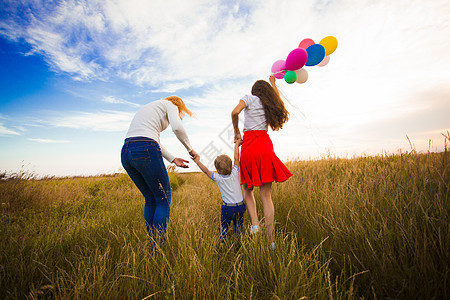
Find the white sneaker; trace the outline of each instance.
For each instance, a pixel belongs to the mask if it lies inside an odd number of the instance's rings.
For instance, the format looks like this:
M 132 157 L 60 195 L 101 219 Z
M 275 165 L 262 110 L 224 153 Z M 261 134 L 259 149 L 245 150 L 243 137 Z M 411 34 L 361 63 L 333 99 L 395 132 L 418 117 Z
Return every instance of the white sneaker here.
M 250 228 L 250 234 L 254 234 L 258 233 L 260 228 L 259 225 L 251 225 Z

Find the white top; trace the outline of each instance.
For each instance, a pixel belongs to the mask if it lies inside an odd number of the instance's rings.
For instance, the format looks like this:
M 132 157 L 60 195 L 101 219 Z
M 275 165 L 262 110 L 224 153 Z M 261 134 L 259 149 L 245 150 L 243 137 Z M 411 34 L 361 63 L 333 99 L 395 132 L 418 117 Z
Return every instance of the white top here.
M 263 106 L 261 101 L 258 96 L 252 95 L 245 95 L 242 99 L 246 104 L 244 111 L 244 126 L 243 131 L 259 130 L 263 130 L 267 131 L 268 127 Z
M 175 157 L 166 150 L 160 143 L 160 133 L 167 128 L 169 124 L 170 124 L 173 131 L 182 144 L 183 144 L 189 153 L 192 149 L 187 134 L 181 122 L 178 107 L 168 100 L 162 99 L 150 103 L 142 107 L 136 114 L 132 120 L 128 131 L 126 137 L 127 138 L 140 136 L 150 138 L 156 141 L 160 146 L 163 157 L 172 163 Z
M 218 185 L 220 191 L 222 195 L 223 202 L 229 204 L 242 202 L 243 200 L 239 177 L 239 168 L 237 165 L 233 165 L 231 174 L 227 175 L 223 175 L 213 172 L 212 173 L 212 178 Z

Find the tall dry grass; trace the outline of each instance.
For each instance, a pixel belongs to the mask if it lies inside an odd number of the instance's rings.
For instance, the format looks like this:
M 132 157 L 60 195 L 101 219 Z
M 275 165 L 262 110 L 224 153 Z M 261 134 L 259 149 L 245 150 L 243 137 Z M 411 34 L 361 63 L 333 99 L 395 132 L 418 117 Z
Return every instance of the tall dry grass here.
M 346 274 L 361 274 L 354 278 L 360 294 L 370 297 L 387 298 L 439 298 L 443 295 L 449 295 L 450 214 L 449 191 L 450 180 L 447 153 L 433 154 L 406 154 L 377 157 L 365 157 L 348 160 L 331 158 L 312 163 L 308 162 L 293 163 L 289 166 L 296 176 L 285 184 L 277 186 L 276 192 L 279 197 L 277 209 L 280 225 L 284 230 L 298 233 L 298 237 L 310 247 L 325 239 L 323 249 L 332 259 L 331 266 L 335 273 L 344 270 Z
M 216 185 L 203 174 L 170 174 L 174 192 L 167 238 L 158 252 L 151 252 L 143 220 L 143 198 L 126 174 L 85 178 L 56 178 L 37 180 L 26 176 L 0 179 L 0 197 L 2 205 L 0 237 L 0 294 L 1 298 L 112 299 L 298 299 L 408 298 L 439 299 L 449 297 L 449 255 L 450 243 L 449 164 L 446 152 L 440 153 L 390 155 L 351 159 L 325 158 L 319 161 L 289 162 L 288 166 L 295 175 L 288 182 L 273 185 L 273 196 L 276 214 L 276 251 L 270 250 L 265 234 L 251 238 L 246 231 L 238 240 L 230 236 L 226 244 L 219 243 L 220 193 Z M 258 208 L 261 212 L 259 196 L 256 192 Z

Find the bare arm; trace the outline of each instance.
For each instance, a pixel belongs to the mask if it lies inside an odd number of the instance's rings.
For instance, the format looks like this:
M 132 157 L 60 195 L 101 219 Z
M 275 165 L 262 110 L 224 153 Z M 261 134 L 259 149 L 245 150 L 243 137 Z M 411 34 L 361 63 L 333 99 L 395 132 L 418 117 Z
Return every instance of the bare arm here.
M 233 126 L 234 127 L 235 139 L 235 143 L 237 142 L 241 143 L 242 140 L 238 125 L 239 119 L 239 115 L 242 110 L 246 107 L 246 103 L 241 99 L 238 104 L 233 110 L 231 114 Z
M 234 154 L 234 165 L 240 166 L 239 165 L 239 146 L 240 146 L 238 142 L 235 143 Z
M 272 74 L 269 79 L 270 82 L 273 88 L 278 95 L 279 97 L 280 95 L 278 89 L 275 83 L 276 80 L 274 76 Z
M 201 163 L 200 158 L 200 157 L 193 159 L 194 161 L 199 167 L 202 171 L 203 172 L 210 178 L 212 179 L 212 173 L 206 166 Z

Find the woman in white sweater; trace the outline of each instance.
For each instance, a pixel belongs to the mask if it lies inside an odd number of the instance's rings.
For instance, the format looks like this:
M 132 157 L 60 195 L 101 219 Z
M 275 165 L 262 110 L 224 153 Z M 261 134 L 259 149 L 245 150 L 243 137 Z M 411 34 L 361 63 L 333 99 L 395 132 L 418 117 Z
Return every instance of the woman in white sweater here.
M 181 98 L 174 96 L 152 102 L 142 107 L 136 114 L 131 123 L 122 149 L 121 158 L 123 167 L 145 198 L 144 217 L 149 235 L 157 233 L 165 234 L 170 214 L 171 192 L 169 177 L 163 161 L 163 157 L 168 161 L 175 164 L 179 167 L 187 168 L 188 161 L 174 156 L 160 144 L 160 133 L 170 125 L 174 133 L 187 150 L 193 159 L 199 155 L 193 150 L 181 121 L 185 114 L 192 115 L 191 111 L 187 108 Z

